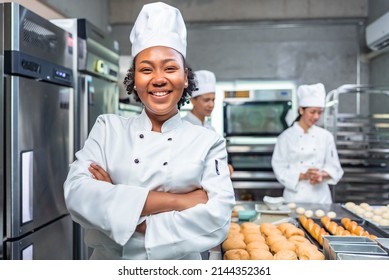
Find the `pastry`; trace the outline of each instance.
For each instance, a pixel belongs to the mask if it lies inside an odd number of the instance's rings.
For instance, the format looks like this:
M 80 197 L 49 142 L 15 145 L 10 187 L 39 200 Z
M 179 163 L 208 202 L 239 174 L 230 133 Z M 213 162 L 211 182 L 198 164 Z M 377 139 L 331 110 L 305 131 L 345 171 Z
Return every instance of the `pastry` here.
M 315 216 L 319 218 L 323 217 L 325 214 L 325 212 L 323 210 L 319 209 L 315 211 Z
M 304 214 L 305 212 L 305 208 L 301 207 L 299 207 L 296 209 L 296 213 L 300 215 Z
M 297 255 L 295 252 L 296 251 L 284 249 L 279 251 L 274 255 L 274 259 L 277 260 L 298 260 Z
M 270 246 L 271 246 L 275 243 L 279 241 L 285 241 L 287 240 L 285 236 L 278 234 L 272 234 L 274 235 L 270 235 L 266 237 L 266 243 Z
M 313 211 L 311 210 L 306 210 L 304 213 L 304 214 L 307 218 L 311 218 L 313 215 Z
M 294 226 L 289 228 L 284 232 L 284 235 L 288 238 L 294 235 L 304 236 L 305 234 L 303 230 Z
M 261 249 L 254 249 L 250 251 L 249 252 L 250 260 L 273 260 L 274 258 L 273 254 L 270 251 Z
M 246 248 L 246 244 L 243 240 L 236 238 L 227 238 L 222 244 L 222 249 L 225 251 L 236 249 L 244 249 Z
M 250 233 L 245 235 L 244 237 L 244 241 L 246 244 L 256 241 L 261 242 L 265 242 L 265 238 L 258 232 L 259 233 Z
M 336 212 L 332 211 L 329 211 L 327 214 L 328 217 L 332 219 L 336 217 L 337 216 Z
M 295 251 L 296 249 L 296 245 L 293 243 L 287 240 L 283 240 L 273 243 L 270 247 L 271 251 L 274 253 L 276 253 L 282 250 L 290 250 Z
M 298 252 L 298 258 L 301 260 L 324 260 L 325 258 L 324 254 L 320 252 L 317 248 L 309 247 L 302 247 Z
M 224 255 L 223 259 L 226 260 L 249 260 L 250 258 L 249 254 L 246 250 L 242 249 L 234 249 L 225 252 Z
M 262 242 L 255 241 L 255 242 L 248 243 L 246 246 L 246 249 L 249 253 L 251 250 L 260 249 L 269 251 L 269 247 L 266 243 Z

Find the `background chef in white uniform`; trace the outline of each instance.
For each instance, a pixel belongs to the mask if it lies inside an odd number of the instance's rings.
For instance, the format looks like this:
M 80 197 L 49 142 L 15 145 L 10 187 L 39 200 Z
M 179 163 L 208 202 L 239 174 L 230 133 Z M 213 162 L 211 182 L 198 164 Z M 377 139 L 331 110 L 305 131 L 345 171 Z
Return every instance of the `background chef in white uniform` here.
M 211 116 L 215 103 L 216 79 L 215 75 L 213 72 L 206 70 L 199 70 L 195 72 L 195 78 L 197 81 L 197 88 L 192 94 L 191 102 L 193 106 L 192 110 L 187 113 L 183 118 L 184 120 L 188 121 L 193 124 L 202 126 L 209 129 L 215 131 L 215 128 L 211 124 L 207 118 Z M 228 165 L 231 175 L 233 172 L 233 168 L 231 164 Z
M 287 129 L 279 135 L 273 152 L 272 161 L 272 167 L 277 179 L 285 188 L 283 194 L 285 201 L 289 202 L 312 203 L 332 203 L 332 199 L 329 184 L 337 184 L 343 175 L 343 171 L 340 164 L 333 136 L 330 132 L 316 125 L 321 116 L 325 106 L 325 89 L 323 84 L 319 83 L 317 84 L 300 86 L 297 91 L 298 101 L 299 106 L 298 111 L 299 115 L 294 123 Z
M 189 100 L 191 92 L 196 88 L 193 71 L 186 64 L 186 27 L 179 10 L 166 4 L 159 2 L 144 5 L 130 34 L 134 61 L 124 81 L 128 92 L 141 101 L 144 107 L 141 115 L 126 118 L 110 114 L 99 116 L 82 149 L 76 153 L 76 161 L 72 163 L 64 187 L 66 203 L 73 220 L 86 229 L 85 243 L 94 249 L 91 259 L 200 259 L 200 253 L 216 246 L 224 240 L 229 227 L 232 209 L 235 203 L 234 193 L 227 165 L 227 154 L 224 139 L 211 130 L 182 121 L 178 108 Z

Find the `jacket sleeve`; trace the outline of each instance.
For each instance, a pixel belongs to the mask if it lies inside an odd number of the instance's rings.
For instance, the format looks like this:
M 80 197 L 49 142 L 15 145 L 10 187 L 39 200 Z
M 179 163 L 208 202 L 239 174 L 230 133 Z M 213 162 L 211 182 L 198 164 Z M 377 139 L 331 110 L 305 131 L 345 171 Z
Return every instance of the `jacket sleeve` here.
M 334 139 L 332 135 L 333 134 L 328 133 L 327 142 L 326 140 L 327 145 L 324 165 L 322 169 L 328 173 L 330 175 L 331 179 L 328 180 L 327 183 L 333 185 L 337 184 L 342 177 L 344 173 L 340 163 L 335 143 Z
M 209 152 L 205 160 L 204 170 L 201 185 L 207 192 L 209 201 L 205 204 L 201 204 L 183 211 L 173 211 L 147 216 L 147 228 L 145 238 L 145 243 L 147 254 L 149 259 L 178 259 L 190 253 L 197 252 L 202 252 L 218 245 L 225 239 L 230 223 L 232 209 L 235 203 L 234 193 L 227 164 L 227 156 L 224 139 L 219 138 Z
M 272 164 L 272 168 L 277 180 L 286 188 L 293 191 L 297 191 L 297 187 L 299 182 L 299 177 L 300 173 L 299 170 L 294 167 L 293 164 L 288 161 L 288 147 L 287 142 L 288 140 L 286 136 L 281 134 L 278 138 L 273 151 L 271 163 Z
M 119 244 L 124 245 L 133 234 L 137 225 L 146 199 L 148 194 L 148 189 L 140 187 L 119 184 L 115 185 L 93 179 L 88 169 L 89 165 L 93 162 L 97 163 L 107 171 L 107 166 L 104 145 L 105 145 L 106 125 L 104 117 L 100 116 L 97 120 L 89 135 L 82 150 L 76 153 L 76 160 L 70 165 L 70 169 L 64 185 L 65 202 L 73 220 L 86 228 L 90 228 L 98 230 L 104 233 Z

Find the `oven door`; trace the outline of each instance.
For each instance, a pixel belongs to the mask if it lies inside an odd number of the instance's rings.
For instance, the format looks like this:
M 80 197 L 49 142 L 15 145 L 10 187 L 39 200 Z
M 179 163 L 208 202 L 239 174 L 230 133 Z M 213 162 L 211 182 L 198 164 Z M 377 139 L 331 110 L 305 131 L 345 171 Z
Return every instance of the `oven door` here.
M 272 137 L 277 136 L 288 127 L 288 117 L 292 107 L 292 101 L 248 101 L 244 102 L 232 101 L 225 101 L 223 105 L 224 123 L 224 137 L 231 137 L 237 136 Z

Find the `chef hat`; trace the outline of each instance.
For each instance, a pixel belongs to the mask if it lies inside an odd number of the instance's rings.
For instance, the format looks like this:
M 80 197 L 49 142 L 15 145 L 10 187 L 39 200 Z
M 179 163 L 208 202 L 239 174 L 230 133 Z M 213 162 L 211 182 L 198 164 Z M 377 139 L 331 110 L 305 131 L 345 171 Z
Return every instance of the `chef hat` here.
M 298 99 L 298 103 L 299 107 L 325 107 L 325 96 L 326 94 L 325 89 L 323 84 L 319 83 L 311 85 L 302 85 L 298 87 L 297 93 Z
M 135 57 L 138 53 L 147 48 L 154 46 L 164 46 L 172 48 L 178 51 L 185 57 L 186 55 L 186 45 L 187 47 L 186 37 L 187 33 L 185 24 L 180 11 L 176 8 L 161 2 L 157 2 L 144 5 L 137 18 L 130 34 L 130 40 L 132 44 L 132 56 Z
M 198 70 L 200 71 L 195 71 L 195 75 L 197 80 L 197 84 L 198 90 L 197 90 L 192 93 L 192 97 L 194 97 L 208 93 L 213 93 L 215 92 L 216 84 L 216 78 L 213 72 L 206 70 Z

